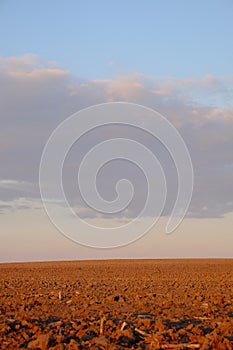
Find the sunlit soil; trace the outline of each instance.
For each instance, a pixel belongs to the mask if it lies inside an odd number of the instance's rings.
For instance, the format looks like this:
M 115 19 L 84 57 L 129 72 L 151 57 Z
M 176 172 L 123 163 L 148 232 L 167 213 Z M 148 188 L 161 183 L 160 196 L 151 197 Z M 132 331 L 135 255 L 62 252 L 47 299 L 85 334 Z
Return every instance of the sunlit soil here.
M 233 259 L 217 260 L 137 260 L 58 262 L 14 264 L 0 264 L 0 349 L 148 349 L 233 349 Z

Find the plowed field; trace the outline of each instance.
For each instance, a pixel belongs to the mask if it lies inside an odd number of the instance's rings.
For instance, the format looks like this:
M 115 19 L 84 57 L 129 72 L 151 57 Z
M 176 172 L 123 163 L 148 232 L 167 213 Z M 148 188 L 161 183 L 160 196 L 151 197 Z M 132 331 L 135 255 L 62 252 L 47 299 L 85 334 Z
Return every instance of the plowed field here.
M 0 264 L 0 349 L 60 349 L 203 349 L 233 349 L 233 259 L 209 260 L 127 260 L 60 262 L 12 264 Z

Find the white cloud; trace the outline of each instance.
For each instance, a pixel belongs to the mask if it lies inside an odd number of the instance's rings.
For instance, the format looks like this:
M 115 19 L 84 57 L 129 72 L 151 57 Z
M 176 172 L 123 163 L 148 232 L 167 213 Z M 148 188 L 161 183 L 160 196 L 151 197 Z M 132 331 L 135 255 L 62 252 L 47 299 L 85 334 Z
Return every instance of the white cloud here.
M 9 179 L 0 179 L 0 188 L 11 189 L 19 189 L 23 190 L 29 187 L 31 187 L 34 185 L 30 183 L 25 181 L 21 181 Z
M 94 104 L 112 101 L 125 101 L 138 103 L 155 109 L 164 115 L 179 129 L 189 148 L 193 160 L 195 173 L 195 187 L 194 196 L 190 210 L 190 215 L 197 216 L 220 216 L 233 210 L 232 201 L 233 185 L 233 169 L 227 165 L 232 164 L 233 134 L 233 110 L 232 105 L 229 101 L 232 96 L 233 86 L 232 77 L 219 78 L 209 75 L 200 78 L 180 79 L 172 77 L 162 80 L 150 79 L 140 74 L 118 77 L 114 79 L 92 80 L 77 79 L 53 62 L 45 62 L 35 55 L 30 54 L 20 57 L 0 58 L 0 87 L 2 91 L 1 97 L 0 114 L 1 127 L 0 132 L 0 156 L 1 166 L 0 195 L 4 201 L 25 197 L 39 198 L 38 183 L 38 170 L 42 149 L 48 137 L 55 127 L 64 119 L 76 111 Z M 82 150 L 88 149 L 88 145 L 84 142 Z M 83 207 L 83 215 L 90 215 Z M 76 197 L 76 205 L 82 207 Z M 94 135 L 92 142 L 99 138 Z M 143 140 L 150 145 L 150 140 Z M 208 209 L 202 211 L 203 206 Z M 106 183 L 108 189 L 110 184 Z
M 50 62 L 42 60 L 40 57 L 34 54 L 26 54 L 22 56 L 2 57 L 0 57 L 0 66 L 3 71 L 7 74 L 13 72 L 18 72 L 23 73 L 21 72 L 29 73 L 35 70 L 46 69 L 44 68 L 57 69 L 59 65 L 55 62 Z
M 39 199 L 35 198 L 30 198 L 20 197 L 18 198 L 13 200 L 5 201 L 0 200 L 0 212 L 1 214 L 8 213 L 13 211 L 28 210 L 42 210 L 43 208 L 42 203 Z

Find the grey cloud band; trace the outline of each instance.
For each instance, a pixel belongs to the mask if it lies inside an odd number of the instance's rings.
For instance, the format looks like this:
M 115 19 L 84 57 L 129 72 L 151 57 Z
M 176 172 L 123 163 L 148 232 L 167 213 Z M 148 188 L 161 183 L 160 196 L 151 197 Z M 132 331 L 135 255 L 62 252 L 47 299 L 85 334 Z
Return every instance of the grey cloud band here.
M 64 192 L 62 181 L 62 171 L 66 157 L 74 143 L 91 130 L 109 125 L 124 125 L 142 130 L 157 139 L 165 146 L 176 166 L 178 181 L 178 189 L 175 203 L 166 227 L 166 233 L 172 233 L 184 218 L 191 200 L 193 187 L 193 171 L 191 159 L 187 148 L 182 138 L 174 126 L 160 114 L 153 110 L 137 104 L 116 102 L 98 105 L 79 111 L 64 121 L 54 130 L 45 147 L 42 156 L 40 166 L 40 191 L 44 207 L 51 221 L 63 234 L 74 241 L 87 246 L 105 248 L 111 248 L 125 245 L 136 240 L 150 230 L 159 218 L 163 210 L 167 193 L 166 178 L 163 170 L 156 156 L 147 148 L 139 142 L 128 138 L 113 138 L 95 145 L 83 158 L 78 171 L 78 186 L 83 199 L 92 210 L 106 214 L 111 214 L 126 210 L 134 195 L 134 189 L 131 183 L 126 179 L 119 180 L 116 185 L 117 197 L 112 201 L 108 201 L 102 198 L 96 186 L 96 178 L 99 171 L 107 162 L 116 159 L 122 159 L 133 163 L 141 169 L 145 176 L 147 183 L 147 196 L 140 213 L 129 222 L 123 225 L 112 228 L 103 228 L 87 222 L 74 211 L 68 202 Z

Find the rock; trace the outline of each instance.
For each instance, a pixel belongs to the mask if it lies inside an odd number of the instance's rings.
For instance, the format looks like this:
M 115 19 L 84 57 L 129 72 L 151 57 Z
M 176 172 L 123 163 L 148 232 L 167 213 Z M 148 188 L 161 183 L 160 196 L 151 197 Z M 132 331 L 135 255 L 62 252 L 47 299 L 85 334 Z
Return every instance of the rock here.
M 103 336 L 96 338 L 91 341 L 91 346 L 92 344 L 93 349 L 99 349 L 104 350 L 109 348 L 109 342 L 107 338 Z
M 49 339 L 49 335 L 45 334 L 47 335 L 40 335 L 34 340 L 28 343 L 28 349 L 37 349 L 39 348 L 41 350 L 46 350 L 48 345 Z

